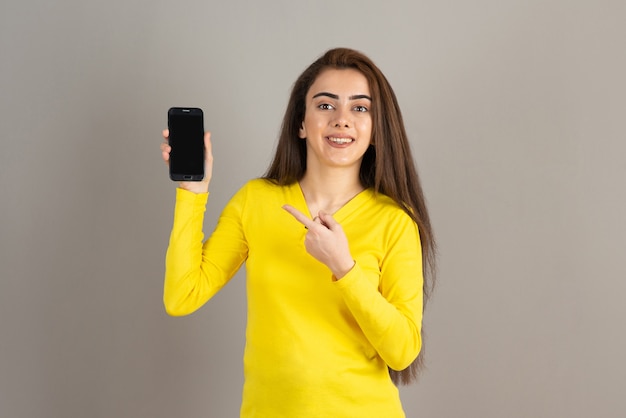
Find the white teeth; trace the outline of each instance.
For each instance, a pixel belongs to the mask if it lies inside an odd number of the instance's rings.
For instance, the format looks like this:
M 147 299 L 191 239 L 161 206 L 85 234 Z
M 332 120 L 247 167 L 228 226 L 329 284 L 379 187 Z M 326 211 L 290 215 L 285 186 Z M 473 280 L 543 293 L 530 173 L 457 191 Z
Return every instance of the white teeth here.
M 332 142 L 339 144 L 343 144 L 347 143 L 352 142 L 352 139 L 350 138 L 343 138 L 329 137 L 329 140 Z

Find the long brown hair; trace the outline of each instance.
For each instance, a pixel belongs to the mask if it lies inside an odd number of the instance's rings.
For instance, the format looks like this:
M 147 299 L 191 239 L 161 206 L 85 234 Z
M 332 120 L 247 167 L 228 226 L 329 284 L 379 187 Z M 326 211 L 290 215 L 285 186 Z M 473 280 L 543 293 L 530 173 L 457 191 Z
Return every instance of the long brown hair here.
M 344 48 L 337 48 L 328 51 L 308 67 L 299 77 L 294 84 L 283 120 L 280 134 L 274 158 L 264 177 L 282 185 L 291 184 L 302 179 L 306 169 L 306 144 L 299 137 L 299 129 L 304 119 L 306 108 L 306 94 L 320 73 L 325 69 L 355 69 L 362 73 L 368 81 L 372 98 L 372 144 L 364 155 L 360 169 L 360 179 L 363 186 L 391 197 L 415 221 L 419 228 L 422 253 L 424 276 L 423 292 L 425 305 L 433 290 L 436 274 L 436 245 L 422 189 L 410 148 L 401 113 L 395 94 L 386 78 L 377 66 L 365 55 L 357 51 Z M 401 371 L 390 370 L 391 379 L 397 384 L 408 384 L 414 381 L 424 366 L 424 344 L 416 360 L 408 367 Z

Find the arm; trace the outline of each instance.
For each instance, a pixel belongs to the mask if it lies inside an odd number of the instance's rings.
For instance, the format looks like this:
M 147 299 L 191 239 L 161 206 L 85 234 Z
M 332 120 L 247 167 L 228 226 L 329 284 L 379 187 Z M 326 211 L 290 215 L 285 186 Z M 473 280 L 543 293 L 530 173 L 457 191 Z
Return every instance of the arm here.
M 421 331 L 423 296 L 423 283 L 421 249 L 417 226 L 403 211 L 389 219 L 384 231 L 385 237 L 385 253 L 381 264 L 380 278 L 378 286 L 367 279 L 360 267 L 358 259 L 354 260 L 350 252 L 348 242 L 342 228 L 330 215 L 321 213 L 319 222 L 311 220 L 291 206 L 285 205 L 285 209 L 307 228 L 305 247 L 310 254 L 329 268 L 346 304 L 365 335 L 384 361 L 393 369 L 401 370 L 409 366 L 419 353 L 422 344 Z
M 187 315 L 198 309 L 224 286 L 238 270 L 247 257 L 247 245 L 241 224 L 240 207 L 245 193 L 240 191 L 226 206 L 213 233 L 206 242 L 202 243 L 204 237 L 202 230 L 207 194 L 196 194 L 177 188 L 177 199 L 173 226 L 166 258 L 166 270 L 164 288 L 164 305 L 168 314 L 175 316 Z
M 423 301 L 423 283 L 421 249 L 417 226 L 407 215 L 393 221 L 388 231 L 386 253 L 381 265 L 381 274 L 378 288 L 364 277 L 357 260 L 355 267 L 336 284 L 352 314 L 368 339 L 386 363 L 394 370 L 401 370 L 409 366 L 419 353 L 422 345 L 421 332 Z
M 212 167 L 213 158 L 211 150 L 210 133 L 206 132 L 205 137 L 205 179 L 200 182 L 180 182 L 176 194 L 176 203 L 173 226 L 166 257 L 166 268 L 163 299 L 167 313 L 174 316 L 186 315 L 195 311 L 223 287 L 237 271 L 247 256 L 247 247 L 241 226 L 238 200 L 234 197 L 224 210 L 213 235 L 203 244 L 204 235 L 202 231 Z M 168 162 L 171 149 L 167 142 L 169 133 L 166 129 L 163 133 L 165 142 L 160 145 L 164 161 Z
M 390 245 L 381 267 L 381 274 L 379 287 L 365 278 L 357 260 L 355 267 L 336 284 L 353 316 L 368 339 L 385 362 L 394 370 L 403 370 L 411 364 L 420 352 L 422 344 L 421 333 L 423 302 L 423 284 L 421 250 L 417 226 L 411 221 L 395 237 L 391 237 Z

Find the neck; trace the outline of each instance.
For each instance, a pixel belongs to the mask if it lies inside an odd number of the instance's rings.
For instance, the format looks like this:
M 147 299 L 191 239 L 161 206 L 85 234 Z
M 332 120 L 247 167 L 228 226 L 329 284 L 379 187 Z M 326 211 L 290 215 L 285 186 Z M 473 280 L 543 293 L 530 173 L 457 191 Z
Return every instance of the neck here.
M 313 217 L 317 215 L 319 211 L 323 211 L 332 214 L 334 213 L 363 190 L 365 189 L 361 184 L 358 173 L 350 173 L 346 170 L 341 168 L 337 169 L 328 168 L 324 170 L 308 170 L 300 182 L 300 185 L 310 212 Z

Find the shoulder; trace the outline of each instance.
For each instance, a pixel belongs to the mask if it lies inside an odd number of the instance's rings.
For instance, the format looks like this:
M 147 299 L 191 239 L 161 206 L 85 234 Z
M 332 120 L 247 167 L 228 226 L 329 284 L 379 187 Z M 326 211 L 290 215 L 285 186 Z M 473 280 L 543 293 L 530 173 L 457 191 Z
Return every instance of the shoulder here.
M 381 193 L 376 194 L 372 192 L 372 198 L 369 199 L 368 218 L 376 220 L 376 227 L 381 229 L 378 232 L 388 240 L 394 240 L 401 236 L 419 236 L 418 227 L 416 223 L 404 207 L 390 197 Z
M 368 205 L 369 209 L 375 212 L 377 216 L 384 216 L 391 220 L 414 222 L 405 209 L 397 202 L 387 195 L 380 193 L 376 193 L 370 190 L 367 190 L 371 197 L 368 201 Z
M 270 180 L 260 178 L 247 181 L 232 197 L 231 201 L 238 202 L 245 205 L 251 202 L 256 206 L 263 203 L 267 203 L 276 200 L 283 200 L 284 192 L 291 186 L 281 186 Z
M 274 194 L 281 194 L 285 186 L 281 186 L 271 180 L 260 178 L 256 178 L 246 182 L 240 189 L 238 193 L 244 193 L 247 195 L 252 195 L 256 196 L 259 195 L 270 196 Z
M 262 178 L 256 178 L 250 180 L 245 183 L 243 187 L 249 190 L 260 191 L 264 191 L 282 188 L 278 184 L 271 180 Z

